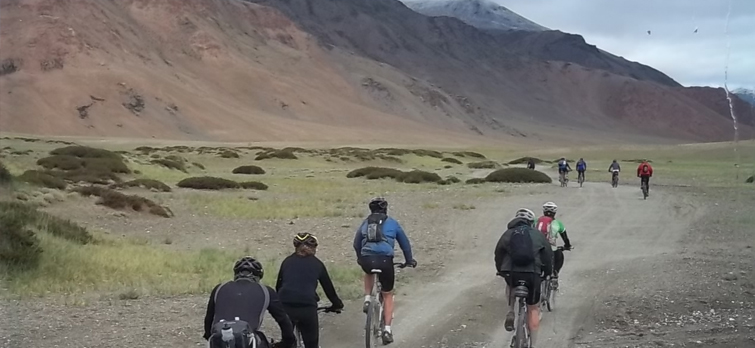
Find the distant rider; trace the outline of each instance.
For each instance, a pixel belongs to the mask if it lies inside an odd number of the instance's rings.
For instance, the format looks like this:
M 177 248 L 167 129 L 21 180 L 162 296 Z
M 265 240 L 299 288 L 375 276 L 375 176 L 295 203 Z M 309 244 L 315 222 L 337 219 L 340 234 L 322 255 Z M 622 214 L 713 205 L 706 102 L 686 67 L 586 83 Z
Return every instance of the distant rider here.
M 389 344 L 394 341 L 391 326 L 393 317 L 394 303 L 393 291 L 395 280 L 395 273 L 393 262 L 395 244 L 397 240 L 405 258 L 405 265 L 416 267 L 417 263 L 413 258 L 410 242 L 399 222 L 387 215 L 388 202 L 383 197 L 378 197 L 371 200 L 368 205 L 371 213 L 363 222 L 356 232 L 353 244 L 358 259 L 358 263 L 364 272 L 364 282 L 365 300 L 363 308 L 363 312 L 367 313 L 371 299 L 371 292 L 373 284 L 370 270 L 375 269 L 380 269 L 379 279 L 383 298 L 385 327 L 382 338 L 383 344 Z
M 649 194 L 649 181 L 653 174 L 653 169 L 648 160 L 643 160 L 641 164 L 638 166 L 637 171 L 637 177 L 641 177 L 641 184 L 644 182 L 647 186 L 648 192 Z
M 557 210 L 558 208 L 556 204 L 552 202 L 546 202 L 543 206 L 543 216 L 540 217 L 535 224 L 535 228 L 544 234 L 544 235 L 550 244 L 554 254 L 554 272 L 553 276 L 556 280 L 564 264 L 564 254 L 562 250 L 558 250 L 557 245 L 557 240 L 559 235 L 564 242 L 564 250 L 571 250 L 571 244 L 567 234 L 565 226 L 561 221 L 556 219 Z
M 528 163 L 527 168 L 533 170 L 535 169 L 535 161 L 534 159 L 530 157 L 528 160 Z
M 587 167 L 586 162 L 582 159 L 584 158 L 580 158 L 576 165 L 576 168 L 578 172 L 578 180 L 581 178 L 584 182 L 585 176 L 585 172 Z
M 315 256 L 318 245 L 318 239 L 312 234 L 304 232 L 294 236 L 293 241 L 295 252 L 287 257 L 281 264 L 276 284 L 276 290 L 285 309 L 294 326 L 298 328 L 305 348 L 319 348 L 319 320 L 317 312 L 319 297 L 316 291 L 319 282 L 322 286 L 324 292 L 332 304 L 325 312 L 340 312 L 344 306 L 342 301 L 337 294 L 327 270 L 322 261 Z
M 613 180 L 613 176 L 617 176 L 621 169 L 620 166 L 620 164 L 614 159 L 612 163 L 609 166 L 608 170 L 611 174 L 612 172 L 612 182 Z
M 234 280 L 219 284 L 212 290 L 208 304 L 204 324 L 204 338 L 208 341 L 208 345 L 213 348 L 222 346 L 222 331 L 226 323 L 233 328 L 237 341 L 242 340 L 246 346 L 251 346 L 253 338 L 256 342 L 256 347 L 263 348 L 270 348 L 270 343 L 266 336 L 260 331 L 266 310 L 274 318 L 281 330 L 282 342 L 275 343 L 272 348 L 289 348 L 295 346 L 295 338 L 292 324 L 283 307 L 275 290 L 260 283 L 264 273 L 261 263 L 247 255 L 236 262 L 233 268 L 234 274 Z
M 572 170 L 567 160 L 563 157 L 558 161 L 558 171 L 561 178 L 565 179 L 568 172 L 572 171 Z
M 553 253 L 544 235 L 532 227 L 535 217 L 534 213 L 528 209 L 522 208 L 517 211 L 513 220 L 509 222 L 508 227 L 499 240 L 495 249 L 495 265 L 498 275 L 505 278 L 507 285 L 507 293 L 509 309 L 505 321 L 505 329 L 513 332 L 515 315 L 514 311 L 514 303 L 515 299 L 512 288 L 517 286 L 520 280 L 524 281 L 528 290 L 528 296 L 526 300 L 528 307 L 528 325 L 532 348 L 536 345 L 539 326 L 541 286 L 541 278 L 552 273 L 552 265 Z

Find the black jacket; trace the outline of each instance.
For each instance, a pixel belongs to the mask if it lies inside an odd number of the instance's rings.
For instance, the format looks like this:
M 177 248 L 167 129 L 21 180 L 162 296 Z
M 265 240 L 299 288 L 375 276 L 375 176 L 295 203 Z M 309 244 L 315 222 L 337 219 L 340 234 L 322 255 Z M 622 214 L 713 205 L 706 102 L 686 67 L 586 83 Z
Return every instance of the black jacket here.
M 519 267 L 512 264 L 510 247 L 511 236 L 515 229 L 523 225 L 528 225 L 527 221 L 522 219 L 514 219 L 508 225 L 508 230 L 502 235 L 497 244 L 494 253 L 496 270 L 504 272 L 520 272 L 541 274 L 543 271 L 547 274 L 552 274 L 552 266 L 553 252 L 550 245 L 544 235 L 536 229 L 529 226 L 529 233 L 531 237 L 533 245 L 533 252 L 535 256 L 535 262 L 531 265 L 524 267 Z
M 305 256 L 301 256 L 296 254 L 292 254 L 285 259 L 281 264 L 276 284 L 276 290 L 279 294 L 280 299 L 283 304 L 294 307 L 316 307 L 320 299 L 316 291 L 319 282 L 322 286 L 323 290 L 330 301 L 335 308 L 343 308 L 343 302 L 338 296 L 325 266 L 315 255 Z
M 236 317 L 249 323 L 254 331 L 259 331 L 266 310 L 268 311 L 280 327 L 282 341 L 292 346 L 295 342 L 293 326 L 282 305 L 276 292 L 271 288 L 246 278 L 241 278 L 236 280 L 217 285 L 211 292 L 204 323 L 204 338 L 208 340 L 211 335 L 212 326 L 221 320 L 232 321 Z M 267 288 L 269 296 L 268 308 L 264 308 L 265 297 L 263 287 Z

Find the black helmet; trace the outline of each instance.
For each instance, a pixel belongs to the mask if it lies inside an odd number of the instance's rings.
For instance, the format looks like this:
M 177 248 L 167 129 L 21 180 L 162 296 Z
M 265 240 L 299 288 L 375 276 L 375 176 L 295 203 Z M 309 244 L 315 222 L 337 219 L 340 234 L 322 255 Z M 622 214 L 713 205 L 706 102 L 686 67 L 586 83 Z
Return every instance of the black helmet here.
M 382 197 L 375 197 L 370 201 L 368 205 L 371 212 L 375 213 L 379 213 L 380 212 L 385 213 L 387 212 L 388 202 Z
M 264 271 L 261 263 L 252 257 L 246 256 L 237 261 L 234 265 L 233 269 L 235 278 L 255 278 L 258 280 L 262 279 L 264 275 Z
M 312 234 L 307 232 L 303 232 L 295 235 L 293 239 L 293 243 L 294 247 L 298 247 L 303 244 L 312 247 L 317 247 L 318 245 L 318 239 Z

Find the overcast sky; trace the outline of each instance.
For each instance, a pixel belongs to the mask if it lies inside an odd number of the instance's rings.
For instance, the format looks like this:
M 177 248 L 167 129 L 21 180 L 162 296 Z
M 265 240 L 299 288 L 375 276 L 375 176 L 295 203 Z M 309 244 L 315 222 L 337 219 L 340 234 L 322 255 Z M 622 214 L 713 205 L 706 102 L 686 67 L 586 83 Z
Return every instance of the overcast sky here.
M 583 35 L 587 42 L 612 53 L 653 67 L 667 74 L 685 86 L 698 85 L 723 86 L 727 47 L 726 30 L 726 19 L 730 0 L 492 0 L 545 27 Z M 731 0 L 732 7 L 729 25 L 730 50 L 728 87 L 732 89 L 739 87 L 754 88 L 755 84 L 755 0 Z

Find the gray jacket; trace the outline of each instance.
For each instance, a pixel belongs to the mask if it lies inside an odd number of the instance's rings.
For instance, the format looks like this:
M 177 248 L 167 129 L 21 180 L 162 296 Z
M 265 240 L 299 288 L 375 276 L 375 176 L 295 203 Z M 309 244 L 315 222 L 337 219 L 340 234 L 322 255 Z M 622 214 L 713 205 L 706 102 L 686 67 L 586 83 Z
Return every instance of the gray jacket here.
M 621 170 L 620 166 L 618 162 L 612 162 L 610 166 L 609 167 L 609 171 L 613 171 L 615 169 L 620 171 Z
M 547 274 L 551 274 L 553 265 L 553 252 L 544 234 L 533 227 L 529 226 L 529 231 L 533 244 L 533 252 L 535 255 L 535 262 L 531 265 L 525 267 L 513 266 L 510 254 L 510 240 L 515 228 L 528 224 L 524 219 L 514 219 L 508 225 L 508 230 L 502 235 L 497 244 L 495 250 L 495 263 L 497 271 L 506 272 L 519 272 L 541 274 L 543 270 Z

